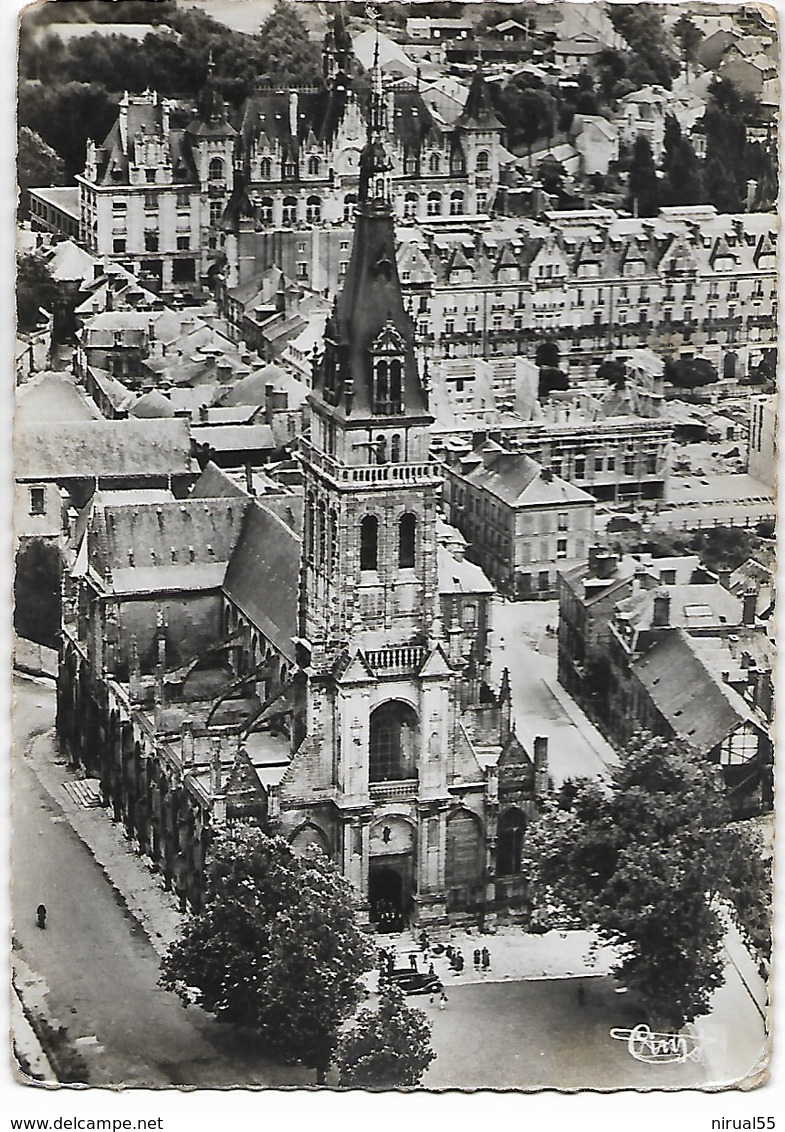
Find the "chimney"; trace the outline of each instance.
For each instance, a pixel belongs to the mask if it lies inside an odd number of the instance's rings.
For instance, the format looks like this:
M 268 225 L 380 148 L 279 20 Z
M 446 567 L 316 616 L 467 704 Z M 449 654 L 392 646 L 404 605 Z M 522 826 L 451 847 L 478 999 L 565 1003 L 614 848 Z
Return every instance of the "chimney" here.
M 192 767 L 194 762 L 194 745 L 193 726 L 191 721 L 184 721 L 181 726 L 181 756 L 182 766 L 184 770 Z
M 756 617 L 757 596 L 754 591 L 748 591 L 743 596 L 743 608 L 742 621 L 745 626 L 750 626 L 754 625 Z
M 728 590 L 730 589 L 732 572 L 728 569 L 723 569 L 718 571 L 718 580 L 720 585 L 724 588 Z
M 551 482 L 553 479 L 553 472 L 551 468 L 542 467 L 540 473 L 542 480 L 546 482 Z
M 227 384 L 231 382 L 232 378 L 232 367 L 230 363 L 226 361 L 221 361 L 216 364 L 217 377 L 219 384 Z
M 293 90 L 289 92 L 289 131 L 293 139 L 297 140 L 298 134 L 298 117 L 299 97 L 297 91 Z
M 548 783 L 548 737 L 538 736 L 534 740 L 534 780 L 535 796 L 540 798 L 546 795 Z
M 220 737 L 212 739 L 212 745 L 210 765 L 210 791 L 213 798 L 222 794 L 223 786 L 223 781 L 221 761 L 221 739 Z
M 250 496 L 255 496 L 255 489 L 253 477 L 253 471 L 251 463 L 249 462 L 245 464 L 245 472 L 246 490 Z
M 667 592 L 654 595 L 653 608 L 652 627 L 665 627 L 669 626 L 670 616 L 670 596 Z
M 597 577 L 602 580 L 610 580 L 614 575 L 618 566 L 618 555 L 606 552 L 603 552 L 597 555 L 596 563 Z

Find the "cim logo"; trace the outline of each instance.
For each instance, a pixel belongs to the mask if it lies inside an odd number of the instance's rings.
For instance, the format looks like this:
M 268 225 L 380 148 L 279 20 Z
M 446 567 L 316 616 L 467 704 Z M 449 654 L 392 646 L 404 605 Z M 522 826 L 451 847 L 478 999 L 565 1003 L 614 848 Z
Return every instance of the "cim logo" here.
M 695 1062 L 701 1061 L 701 1049 L 697 1036 L 691 1033 L 673 1034 L 653 1032 L 647 1024 L 641 1024 L 632 1029 L 614 1028 L 609 1031 L 612 1038 L 626 1042 L 628 1051 L 633 1058 L 640 1062 L 648 1064 L 663 1064 L 684 1063 L 689 1060 Z

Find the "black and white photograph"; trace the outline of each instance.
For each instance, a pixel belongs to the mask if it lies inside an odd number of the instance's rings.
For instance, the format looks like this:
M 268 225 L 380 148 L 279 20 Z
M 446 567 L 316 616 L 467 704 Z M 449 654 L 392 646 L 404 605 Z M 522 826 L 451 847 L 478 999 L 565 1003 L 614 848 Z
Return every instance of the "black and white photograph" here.
M 697 1092 L 716 1102 L 710 1114 L 774 1117 L 771 1089 L 780 58 L 778 10 L 765 4 L 346 0 L 41 0 L 18 13 L 15 139 L 17 198 L 5 221 L 15 269 L 12 531 L 10 989 L 14 1104 L 47 1092 L 64 1114 L 74 1093 L 164 1090 L 314 1090 L 322 1100 L 351 1092 Z

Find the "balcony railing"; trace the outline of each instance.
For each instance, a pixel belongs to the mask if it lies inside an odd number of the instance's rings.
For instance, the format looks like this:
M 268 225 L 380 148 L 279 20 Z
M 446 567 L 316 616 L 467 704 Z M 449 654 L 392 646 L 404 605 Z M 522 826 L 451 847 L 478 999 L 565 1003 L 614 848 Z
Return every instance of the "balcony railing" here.
M 425 659 L 427 650 L 424 646 L 403 645 L 365 651 L 365 657 L 369 665 L 378 676 L 394 674 L 415 673 L 419 671 Z
M 389 489 L 398 486 L 408 486 L 437 483 L 442 479 L 440 465 L 433 463 L 420 463 L 365 465 L 344 465 L 317 449 L 307 441 L 301 439 L 298 443 L 298 451 L 313 467 L 327 476 L 336 483 Z
M 418 779 L 408 779 L 404 780 L 369 783 L 369 794 L 372 800 L 379 802 L 384 801 L 410 799 L 417 796 L 418 786 Z

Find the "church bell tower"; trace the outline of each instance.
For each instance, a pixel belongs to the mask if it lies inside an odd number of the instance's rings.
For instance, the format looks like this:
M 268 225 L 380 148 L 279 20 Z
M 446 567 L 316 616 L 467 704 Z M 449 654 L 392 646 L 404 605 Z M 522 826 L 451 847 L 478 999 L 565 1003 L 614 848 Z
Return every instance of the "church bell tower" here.
M 386 111 L 378 65 L 374 69 L 366 142 L 362 151 L 353 247 L 344 283 L 326 327 L 323 354 L 315 359 L 310 408 L 310 437 L 300 445 L 305 495 L 299 607 L 299 682 L 292 762 L 280 788 L 282 826 L 295 845 L 318 841 L 357 888 L 368 919 L 382 926 L 408 919 L 434 919 L 444 915 L 444 830 L 455 728 L 455 673 L 448 662 L 439 612 L 436 525 L 441 479 L 439 467 L 429 456 L 430 415 L 426 388 L 418 371 L 411 321 L 404 307 L 396 265 L 390 163 L 385 147 Z

